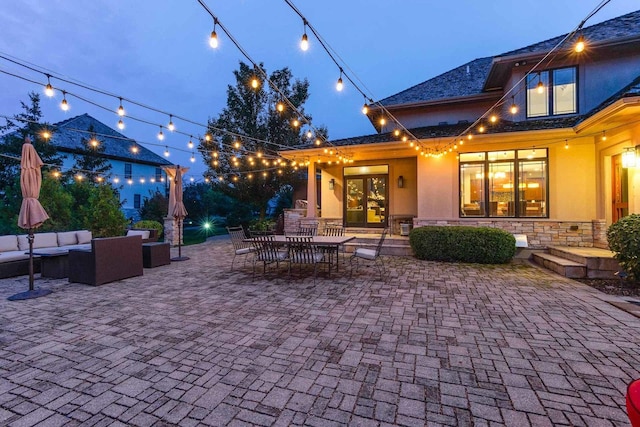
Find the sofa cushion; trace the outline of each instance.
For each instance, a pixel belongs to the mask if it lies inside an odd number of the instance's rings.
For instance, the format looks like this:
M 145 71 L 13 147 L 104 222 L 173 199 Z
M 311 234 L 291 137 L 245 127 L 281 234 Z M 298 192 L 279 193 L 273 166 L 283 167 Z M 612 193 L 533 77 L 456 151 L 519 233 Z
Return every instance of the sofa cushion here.
M 33 249 L 52 247 L 57 247 L 58 245 L 57 236 L 55 232 L 50 232 L 48 233 L 38 233 L 34 234 Z M 29 250 L 29 245 L 27 235 L 18 235 L 18 242 L 19 250 Z
M 144 239 L 149 239 L 150 233 L 150 231 L 148 230 L 128 230 L 127 232 L 127 236 L 140 235 L 144 241 Z
M 91 231 L 85 230 L 79 230 L 81 231 L 76 231 L 77 241 L 78 244 L 84 244 L 91 243 L 92 238 L 92 234 Z
M 8 235 L 4 236 L 0 236 L 0 252 L 17 251 L 19 250 L 18 243 L 18 239 L 16 235 Z
M 71 231 L 67 232 L 58 232 L 57 234 L 58 246 L 63 246 L 76 245 L 77 243 L 77 239 L 76 232 L 74 231 Z
M 0 263 L 3 263 L 12 261 L 27 260 L 29 259 L 29 255 L 24 252 L 25 251 L 19 250 L 15 250 L 17 251 L 13 251 L 3 252 L 0 256 Z

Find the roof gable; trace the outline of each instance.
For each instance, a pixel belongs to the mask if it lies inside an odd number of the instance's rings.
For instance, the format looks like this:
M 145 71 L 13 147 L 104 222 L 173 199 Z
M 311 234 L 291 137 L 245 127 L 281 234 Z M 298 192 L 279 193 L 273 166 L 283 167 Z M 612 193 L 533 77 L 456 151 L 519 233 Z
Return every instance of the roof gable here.
M 50 143 L 64 151 L 76 152 L 85 150 L 83 143 L 89 136 L 86 131 L 92 126 L 98 140 L 102 141 L 104 148 L 103 154 L 107 157 L 116 158 L 133 162 L 134 163 L 144 163 L 160 165 L 171 165 L 172 163 L 137 143 L 139 150 L 137 154 L 131 153 L 130 148 L 136 141 L 125 136 L 89 115 L 86 113 L 60 122 L 53 125 L 54 131 Z

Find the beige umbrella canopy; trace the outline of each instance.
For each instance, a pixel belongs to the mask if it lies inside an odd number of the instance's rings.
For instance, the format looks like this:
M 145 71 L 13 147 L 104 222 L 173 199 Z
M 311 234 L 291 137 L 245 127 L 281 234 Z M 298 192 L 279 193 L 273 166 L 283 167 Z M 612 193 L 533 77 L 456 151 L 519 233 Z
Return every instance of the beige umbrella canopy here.
M 28 230 L 29 254 L 29 290 L 9 297 L 8 299 L 12 301 L 36 298 L 51 293 L 51 291 L 46 289 L 34 289 L 33 245 L 34 239 L 33 230 L 41 225 L 49 216 L 38 200 L 42 181 L 41 168 L 43 163 L 32 144 L 28 136 L 26 137 L 22 149 L 20 183 L 23 198 L 18 218 L 18 226 Z
M 183 172 L 179 165 L 176 171 L 174 193 L 175 191 L 175 203 L 173 209 L 171 213 L 174 218 L 182 219 L 186 217 L 188 213 L 184 205 L 183 200 L 183 191 L 182 176 Z
M 49 216 L 38 200 L 42 181 L 41 168 L 43 163 L 27 136 L 22 148 L 21 169 L 20 183 L 23 199 L 18 219 L 18 226 L 24 229 L 33 229 L 39 227 Z

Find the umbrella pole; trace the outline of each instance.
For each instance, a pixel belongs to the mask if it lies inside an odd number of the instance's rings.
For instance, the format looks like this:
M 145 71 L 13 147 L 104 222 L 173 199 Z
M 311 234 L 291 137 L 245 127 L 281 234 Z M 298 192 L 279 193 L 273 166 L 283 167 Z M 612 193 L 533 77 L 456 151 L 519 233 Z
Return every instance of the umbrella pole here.
M 33 248 L 34 236 L 33 229 L 30 228 L 28 232 L 29 252 L 29 290 L 31 293 L 34 289 L 34 277 L 33 254 Z
M 179 252 L 178 257 L 170 259 L 172 260 L 170 261 L 183 261 L 188 260 L 191 258 L 185 256 L 184 258 L 181 254 L 182 233 L 182 227 L 181 229 L 182 222 L 182 218 L 178 217 L 177 216 L 178 226 L 178 246 Z

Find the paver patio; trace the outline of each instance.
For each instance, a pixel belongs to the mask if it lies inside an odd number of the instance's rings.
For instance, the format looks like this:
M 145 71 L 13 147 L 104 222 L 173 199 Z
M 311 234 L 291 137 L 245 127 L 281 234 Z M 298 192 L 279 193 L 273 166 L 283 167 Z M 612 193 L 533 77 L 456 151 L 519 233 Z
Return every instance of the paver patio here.
M 629 426 L 623 403 L 627 384 L 640 375 L 640 320 L 604 301 L 609 297 L 588 287 L 527 265 L 486 266 L 436 263 L 400 257 L 384 257 L 391 274 L 386 281 L 377 280 L 376 270 L 363 268 L 350 279 L 347 273 L 301 279 L 269 276 L 251 281 L 251 267 L 229 272 L 233 250 L 228 239 L 182 248 L 190 260 L 144 271 L 144 276 L 96 287 L 67 283 L 65 279 L 36 279 L 36 286 L 53 289 L 53 295 L 29 301 L 9 302 L 6 297 L 27 289 L 27 277 L 0 280 L 0 425 L 23 426 L 99 425 L 180 426 L 209 425 L 390 425 Z

